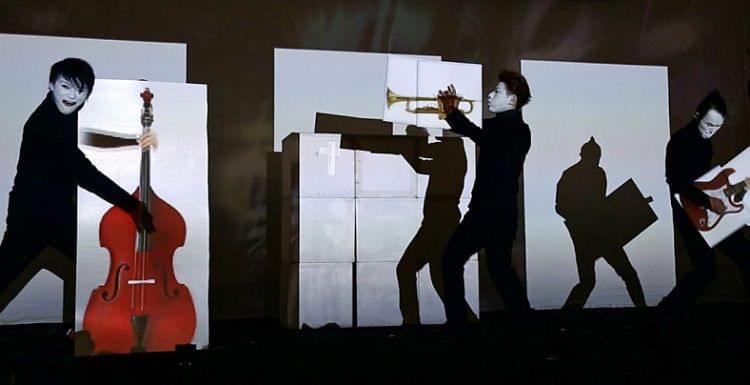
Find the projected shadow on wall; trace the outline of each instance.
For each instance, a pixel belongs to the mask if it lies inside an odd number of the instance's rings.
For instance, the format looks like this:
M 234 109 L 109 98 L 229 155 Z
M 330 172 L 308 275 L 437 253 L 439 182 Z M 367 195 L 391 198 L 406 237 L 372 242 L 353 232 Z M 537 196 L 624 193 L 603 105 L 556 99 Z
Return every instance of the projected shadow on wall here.
M 341 148 L 381 154 L 391 154 L 403 157 L 416 173 L 428 176 L 422 211 L 423 217 L 419 228 L 403 252 L 396 266 L 396 275 L 398 284 L 399 304 L 403 325 L 412 326 L 420 324 L 420 307 L 418 293 L 417 273 L 427 265 L 434 291 L 443 300 L 443 289 L 441 259 L 446 244 L 461 219 L 459 203 L 467 170 L 467 159 L 463 141 L 458 137 L 436 137 L 433 143 L 428 143 L 428 134 L 426 130 L 413 126 L 406 127 L 406 136 L 392 136 L 392 124 L 374 120 L 319 114 L 316 120 L 316 133 L 342 133 Z M 477 319 L 467 302 L 466 306 L 472 319 Z M 353 133 L 350 127 L 357 127 L 357 133 Z
M 595 263 L 600 257 L 609 264 L 624 282 L 629 295 L 634 305 L 638 307 L 646 306 L 644 295 L 638 275 L 623 247 L 658 219 L 650 206 L 651 198 L 644 198 L 633 180 L 629 179 L 609 195 L 606 195 L 607 187 L 606 172 L 599 164 L 603 151 L 593 136 L 580 149 L 580 160 L 565 170 L 557 184 L 555 210 L 564 219 L 564 223 L 569 232 L 574 248 L 579 281 L 572 289 L 562 308 L 583 308 L 595 286 Z

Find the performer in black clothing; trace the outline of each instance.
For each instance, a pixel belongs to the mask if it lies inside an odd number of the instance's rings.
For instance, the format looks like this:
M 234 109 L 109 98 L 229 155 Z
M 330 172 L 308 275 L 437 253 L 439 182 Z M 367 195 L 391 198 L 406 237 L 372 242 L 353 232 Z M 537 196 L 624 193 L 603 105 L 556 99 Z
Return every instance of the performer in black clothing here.
M 469 210 L 449 240 L 443 255 L 443 269 L 446 315 L 449 326 L 461 327 L 466 323 L 468 311 L 465 299 L 463 276 L 464 265 L 470 256 L 481 249 L 485 249 L 489 274 L 509 310 L 515 313 L 527 313 L 530 307 L 519 278 L 511 265 L 511 251 L 517 228 L 518 211 L 517 207 L 518 181 L 526 155 L 530 147 L 530 128 L 524 123 L 520 109 L 530 100 L 530 92 L 525 78 L 516 72 L 505 70 L 498 75 L 499 81 L 495 89 L 489 94 L 488 107 L 497 116 L 483 121 L 483 128 L 479 128 L 458 110 L 459 99 L 452 84 L 446 91 L 439 91 L 438 98 L 447 116 L 446 120 L 454 132 L 468 136 L 478 145 L 480 151 Z
M 666 179 L 670 189 L 673 218 L 677 230 L 684 242 L 692 265 L 692 270 L 679 279 L 674 289 L 657 305 L 656 320 L 662 326 L 672 322 L 685 313 L 690 306 L 716 275 L 716 257 L 714 251 L 709 247 L 673 195 L 677 193 L 706 208 L 720 214 L 727 210 L 721 200 L 708 196 L 692 184 L 695 180 L 711 169 L 711 160 L 713 151 L 710 139 L 722 126 L 727 114 L 726 103 L 717 91 L 713 91 L 705 97 L 698 107 L 692 120 L 683 128 L 671 136 L 666 151 Z M 746 291 L 750 294 L 750 241 L 739 231 L 717 245 L 718 249 L 727 255 L 741 270 Z
M 9 196 L 6 230 L 0 248 L 0 294 L 6 291 L 9 286 L 39 253 L 48 246 L 58 249 L 75 264 L 77 222 L 76 187 L 80 186 L 130 213 L 139 228 L 154 231 L 151 217 L 144 205 L 99 171 L 77 147 L 77 115 L 93 89 L 95 77 L 92 67 L 82 59 L 69 58 L 53 64 L 49 77 L 49 92 L 24 125 L 23 136 L 14 184 Z M 155 144 L 155 135 L 141 137 L 140 145 L 144 150 Z M 7 300 L 0 304 L 0 312 L 11 301 Z M 65 298 L 66 303 L 74 298 Z

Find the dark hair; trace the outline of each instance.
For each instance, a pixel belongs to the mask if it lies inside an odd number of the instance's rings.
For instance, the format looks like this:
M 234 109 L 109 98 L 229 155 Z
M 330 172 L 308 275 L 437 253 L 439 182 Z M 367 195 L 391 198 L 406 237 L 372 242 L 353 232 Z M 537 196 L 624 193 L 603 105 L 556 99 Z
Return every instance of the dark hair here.
M 725 101 L 721 95 L 717 90 L 713 90 L 702 100 L 696 109 L 696 119 L 700 120 L 706 115 L 709 110 L 714 109 L 726 118 L 727 114 L 727 106 Z
M 87 88 L 90 93 L 93 89 L 95 78 L 93 69 L 90 64 L 83 60 L 78 58 L 67 58 L 53 64 L 50 70 L 49 78 L 49 82 L 53 83 L 60 77 L 73 81 L 79 89 Z
M 516 109 L 520 109 L 528 103 L 531 97 L 529 86 L 525 78 L 520 74 L 514 71 L 508 70 L 507 69 L 500 72 L 498 76 L 498 81 L 504 83 L 508 92 L 509 93 L 517 96 Z

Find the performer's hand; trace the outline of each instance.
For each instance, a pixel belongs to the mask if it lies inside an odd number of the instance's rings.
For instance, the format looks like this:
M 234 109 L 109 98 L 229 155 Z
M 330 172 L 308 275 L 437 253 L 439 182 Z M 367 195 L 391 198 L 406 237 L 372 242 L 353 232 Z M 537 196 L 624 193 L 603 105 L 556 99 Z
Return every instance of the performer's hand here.
M 724 203 L 719 199 L 714 197 L 709 197 L 710 207 L 711 205 L 710 210 L 718 214 L 724 214 L 726 211 L 726 207 Z
M 137 139 L 140 148 L 143 151 L 149 150 L 152 146 L 155 150 L 158 146 L 158 140 L 156 134 L 153 132 L 148 132 Z
M 155 231 L 155 227 L 153 223 L 153 218 L 149 212 L 147 208 L 143 203 L 139 201 L 136 207 L 132 210 L 129 213 L 134 222 L 138 228 L 139 232 L 144 230 L 148 233 L 151 233 Z
M 449 115 L 458 108 L 459 102 L 460 104 L 460 99 L 457 94 L 454 86 L 451 83 L 446 90 L 442 90 L 438 91 L 438 101 L 445 115 Z

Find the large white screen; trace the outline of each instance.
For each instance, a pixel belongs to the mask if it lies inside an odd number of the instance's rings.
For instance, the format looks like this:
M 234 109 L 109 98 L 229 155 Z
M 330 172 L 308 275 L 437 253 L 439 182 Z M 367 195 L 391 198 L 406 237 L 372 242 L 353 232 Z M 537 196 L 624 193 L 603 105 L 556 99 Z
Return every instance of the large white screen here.
M 524 59 L 521 70 L 531 86 L 532 101 L 523 111 L 532 133 L 532 145 L 524 168 L 524 195 L 528 296 L 534 308 L 553 308 L 562 306 L 578 279 L 575 251 L 562 217 L 555 212 L 556 188 L 562 172 L 578 162 L 582 145 L 593 136 L 601 148 L 601 167 L 606 173 L 608 195 L 631 177 L 645 197 L 652 196 L 653 202 L 649 205 L 659 219 L 623 247 L 637 272 L 648 304 L 656 304 L 675 283 L 673 235 L 668 189 L 664 177 L 664 151 L 669 137 L 667 68 L 663 67 L 534 61 Z M 587 307 L 628 306 L 632 304 L 622 280 L 601 257 L 596 263 L 596 285 L 587 302 Z M 585 196 L 587 186 L 580 186 L 580 195 Z
M 127 79 L 146 79 L 158 81 L 181 82 L 186 80 L 186 44 L 142 42 L 0 34 L 0 82 L 5 92 L 0 108 L 0 233 L 4 233 L 8 194 L 12 186 L 24 123 L 37 106 L 42 102 L 47 91 L 49 69 L 53 63 L 67 57 L 79 57 L 88 61 L 93 67 L 98 78 Z M 49 273 L 43 272 L 35 276 L 0 315 L 0 323 L 60 322 L 62 311 L 62 285 L 60 279 Z M 95 84 L 94 94 L 98 91 Z

